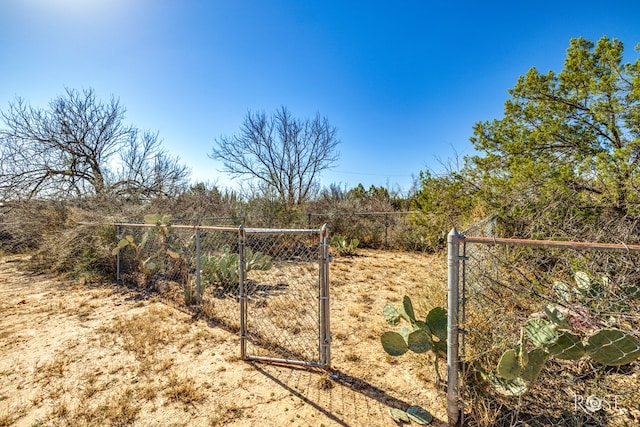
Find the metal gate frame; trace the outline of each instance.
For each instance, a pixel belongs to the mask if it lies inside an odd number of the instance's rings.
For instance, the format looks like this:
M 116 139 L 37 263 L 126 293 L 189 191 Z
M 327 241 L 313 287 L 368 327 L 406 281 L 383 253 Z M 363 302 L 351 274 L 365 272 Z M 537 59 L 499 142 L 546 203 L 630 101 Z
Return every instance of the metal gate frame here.
M 331 258 L 329 251 L 329 230 L 326 224 L 319 229 L 283 229 L 239 228 L 239 255 L 240 271 L 239 286 L 240 318 L 240 338 L 241 356 L 243 360 L 295 365 L 319 367 L 325 369 L 330 369 L 331 363 L 330 303 L 329 286 L 329 265 Z M 248 334 L 248 295 L 245 280 L 246 274 L 244 270 L 246 249 L 246 233 L 270 233 L 304 235 L 319 235 L 320 254 L 318 262 L 318 312 L 319 316 L 318 345 L 318 352 L 319 356 L 317 361 L 309 361 L 250 355 L 247 350 Z

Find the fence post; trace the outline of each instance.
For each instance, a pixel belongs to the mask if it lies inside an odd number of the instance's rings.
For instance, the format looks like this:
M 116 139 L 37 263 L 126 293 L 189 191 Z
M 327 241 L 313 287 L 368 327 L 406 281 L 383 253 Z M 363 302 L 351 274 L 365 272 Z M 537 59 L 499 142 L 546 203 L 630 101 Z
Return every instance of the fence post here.
M 331 360 L 330 348 L 332 339 L 330 332 L 330 308 L 329 285 L 329 265 L 330 261 L 329 246 L 329 229 L 326 223 L 320 228 L 320 248 L 321 252 L 320 267 L 320 363 L 322 367 L 329 369 L 331 364 Z
M 116 281 L 120 281 L 120 252 L 119 250 L 116 254 Z M 121 226 L 117 224 L 116 229 L 116 238 L 118 244 L 121 239 Z
M 195 227 L 196 251 L 196 287 L 195 291 L 196 297 L 196 305 L 200 305 L 201 301 L 201 249 L 200 232 L 198 227 Z M 189 282 L 185 285 L 189 286 Z
M 447 393 L 447 412 L 449 425 L 454 426 L 458 424 L 460 413 L 458 402 L 459 398 L 459 386 L 458 382 L 459 364 L 459 350 L 458 346 L 459 326 L 458 312 L 459 310 L 459 264 L 460 258 L 459 254 L 461 237 L 454 227 L 448 235 L 448 316 L 447 339 L 447 372 L 448 376 Z
M 388 225 L 389 227 L 388 213 L 385 213 L 384 216 L 384 248 L 387 249 L 388 247 Z
M 241 225 L 238 230 L 239 232 L 239 260 L 238 258 L 239 284 L 240 321 L 240 337 L 241 357 L 242 361 L 246 359 L 247 347 L 247 300 L 245 286 L 245 270 L 246 266 L 245 255 L 245 233 L 244 226 Z

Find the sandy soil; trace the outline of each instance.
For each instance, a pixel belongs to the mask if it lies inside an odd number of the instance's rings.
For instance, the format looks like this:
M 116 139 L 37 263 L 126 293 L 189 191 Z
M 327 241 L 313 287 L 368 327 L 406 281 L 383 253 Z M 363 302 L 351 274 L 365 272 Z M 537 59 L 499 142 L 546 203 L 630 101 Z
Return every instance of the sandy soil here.
M 381 348 L 379 337 L 387 328 L 381 313 L 385 302 L 398 303 L 404 294 L 412 295 L 420 313 L 435 305 L 444 305 L 446 288 L 446 261 L 430 255 L 361 250 L 357 257 L 337 257 L 331 265 L 332 331 L 332 370 L 328 372 L 241 361 L 239 355 L 239 340 L 236 334 L 177 309 L 152 296 L 143 297 L 133 290 L 109 284 L 94 285 L 69 283 L 51 277 L 26 273 L 23 267 L 28 257 L 0 257 L 0 426 L 223 426 L 395 426 L 388 409 L 420 405 L 435 415 L 432 425 L 446 426 L 445 393 L 435 387 L 431 355 L 407 355 L 397 358 L 388 357 Z

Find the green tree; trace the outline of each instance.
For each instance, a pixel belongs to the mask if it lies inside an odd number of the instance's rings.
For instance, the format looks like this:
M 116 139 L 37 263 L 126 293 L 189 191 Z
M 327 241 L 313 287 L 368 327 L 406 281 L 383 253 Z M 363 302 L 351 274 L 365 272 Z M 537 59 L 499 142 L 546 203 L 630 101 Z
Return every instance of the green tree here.
M 360 210 L 367 211 L 389 212 L 392 211 L 402 210 L 406 201 L 397 191 L 389 191 L 387 187 L 371 185 L 368 190 L 364 188 L 363 184 L 360 182 L 357 186 L 352 188 L 346 193 L 346 197 L 360 203 Z
M 607 217 L 637 219 L 640 215 L 640 60 L 631 63 L 623 63 L 623 43 L 603 36 L 596 44 L 582 38 L 571 39 L 563 69 L 558 73 L 541 73 L 535 68 L 530 69 L 509 92 L 511 98 L 505 102 L 503 118 L 476 124 L 471 142 L 485 155 L 473 157 L 477 178 L 482 180 L 488 202 L 510 218 L 523 218 L 522 222 L 548 221 L 539 227 L 558 226 L 568 223 L 583 223 Z M 520 224 L 519 231 L 531 235 L 536 229 L 524 230 Z
M 442 249 L 446 243 L 446 235 L 452 227 L 462 227 L 482 218 L 484 211 L 480 189 L 472 180 L 472 174 L 467 167 L 459 171 L 451 171 L 439 176 L 435 176 L 428 171 L 421 171 L 419 177 L 419 190 L 411 200 L 411 208 L 414 212 L 410 218 L 413 223 L 421 228 L 424 233 L 425 245 L 431 249 Z

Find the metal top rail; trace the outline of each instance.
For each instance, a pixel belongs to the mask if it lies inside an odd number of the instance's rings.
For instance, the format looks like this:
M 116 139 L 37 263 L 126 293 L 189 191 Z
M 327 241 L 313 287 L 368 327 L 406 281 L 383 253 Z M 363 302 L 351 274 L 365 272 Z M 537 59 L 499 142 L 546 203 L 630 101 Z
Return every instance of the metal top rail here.
M 282 234 L 320 234 L 322 229 L 285 229 L 263 228 L 246 228 L 242 226 L 215 226 L 193 225 L 167 224 L 130 223 L 118 222 L 112 224 L 117 226 L 132 227 L 147 227 L 151 228 L 156 227 L 166 227 L 178 229 L 205 230 L 232 231 L 239 231 L 241 228 L 246 233 L 259 233 Z M 95 225 L 91 223 L 78 223 L 85 225 Z
M 359 215 L 405 215 L 414 213 L 418 213 L 421 211 L 387 211 L 389 212 L 381 211 L 376 211 L 372 212 L 341 212 L 319 213 L 307 213 L 308 216 L 314 216 L 325 217 L 336 216 Z
M 461 242 L 510 245 L 541 247 L 551 247 L 581 249 L 590 249 L 616 251 L 631 252 L 640 251 L 640 245 L 615 244 L 611 243 L 574 242 L 568 241 L 539 240 L 531 239 L 497 238 L 492 237 L 466 236 L 458 234 L 457 235 Z
M 245 232 L 250 233 L 259 233 L 282 234 L 319 234 L 321 229 L 284 229 L 262 228 L 243 228 Z
M 204 230 L 237 231 L 238 231 L 239 227 L 221 226 L 210 226 L 194 225 L 166 224 L 159 224 L 137 223 L 121 223 L 117 222 L 112 224 L 117 226 L 144 227 L 162 227 L 180 229 L 188 229 L 195 230 L 197 229 Z M 95 225 L 90 223 L 79 223 L 86 225 Z

